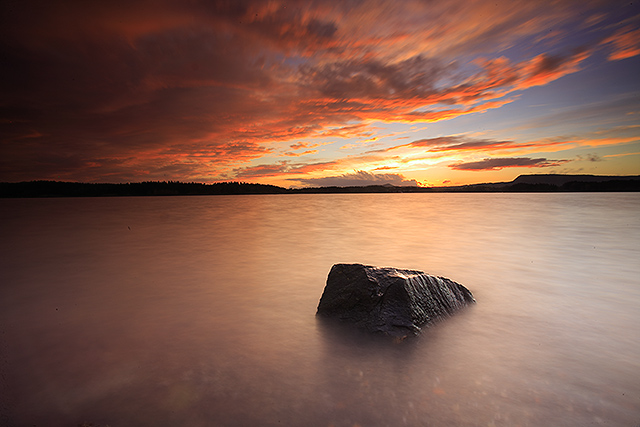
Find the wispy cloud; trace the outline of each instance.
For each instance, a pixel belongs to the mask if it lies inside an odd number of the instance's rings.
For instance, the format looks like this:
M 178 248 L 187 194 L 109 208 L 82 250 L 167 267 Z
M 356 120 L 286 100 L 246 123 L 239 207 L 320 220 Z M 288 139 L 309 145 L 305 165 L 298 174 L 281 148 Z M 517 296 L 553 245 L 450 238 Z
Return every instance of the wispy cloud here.
M 307 151 L 299 152 L 294 152 L 288 151 L 283 153 L 284 156 L 294 157 L 298 157 L 311 154 L 315 154 L 318 153 L 318 150 L 305 150 Z
M 335 161 L 308 163 L 295 163 L 286 160 L 271 164 L 264 164 L 253 166 L 243 167 L 234 169 L 234 176 L 240 178 L 250 178 L 276 176 L 281 176 L 310 173 L 316 171 L 323 171 L 330 170 L 339 163 Z
M 616 31 L 612 36 L 606 38 L 602 43 L 604 45 L 610 44 L 613 48 L 608 57 L 609 60 L 620 60 L 630 58 L 640 54 L 640 29 L 634 27 L 629 25 Z
M 417 180 L 407 179 L 401 174 L 377 173 L 377 174 L 360 170 L 352 173 L 347 173 L 335 176 L 329 176 L 317 178 L 307 178 L 297 179 L 295 180 L 310 186 L 357 186 L 384 185 L 386 184 L 398 186 L 418 186 Z
M 420 150 L 433 153 L 444 152 L 459 152 L 478 151 L 485 152 L 506 150 L 539 149 L 546 147 L 568 143 L 565 141 L 554 140 L 530 141 L 519 141 L 481 139 L 457 136 L 446 136 L 416 140 L 409 143 L 375 151 L 382 152 L 388 152 L 403 149 Z
M 530 168 L 536 168 L 558 166 L 571 161 L 569 160 L 551 160 L 544 158 L 487 158 L 479 161 L 456 163 L 449 165 L 450 168 L 458 170 L 475 171 L 498 170 L 505 168 L 521 167 Z
M 596 153 L 588 153 L 584 155 L 579 155 L 577 156 L 577 160 L 585 160 L 591 162 L 599 162 L 604 161 L 603 157 Z

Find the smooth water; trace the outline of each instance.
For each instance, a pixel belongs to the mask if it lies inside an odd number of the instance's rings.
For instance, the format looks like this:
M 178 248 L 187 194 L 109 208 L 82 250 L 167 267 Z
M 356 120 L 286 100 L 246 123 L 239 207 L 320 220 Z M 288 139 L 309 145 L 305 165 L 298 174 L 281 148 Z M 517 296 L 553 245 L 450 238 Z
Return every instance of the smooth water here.
M 279 195 L 0 200 L 0 425 L 18 426 L 187 426 L 640 426 L 640 193 L 573 194 L 413 194 Z M 407 342 L 395 344 L 332 328 L 316 320 L 315 311 L 331 266 L 342 261 L 421 270 L 460 282 L 472 291 L 478 303 Z

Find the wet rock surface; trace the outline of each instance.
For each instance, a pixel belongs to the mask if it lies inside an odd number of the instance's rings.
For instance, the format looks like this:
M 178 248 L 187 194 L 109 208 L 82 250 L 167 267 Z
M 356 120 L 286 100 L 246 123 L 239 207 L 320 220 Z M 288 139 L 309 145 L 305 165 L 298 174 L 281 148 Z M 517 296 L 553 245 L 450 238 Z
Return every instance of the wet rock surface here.
M 336 319 L 341 322 L 348 323 L 368 332 L 398 337 L 404 337 L 418 334 L 422 327 L 429 325 L 453 314 L 460 309 L 475 301 L 470 291 L 462 285 L 446 278 L 429 275 L 421 271 L 391 268 L 383 268 L 358 264 L 335 264 L 328 275 L 327 282 L 317 310 L 317 316 Z

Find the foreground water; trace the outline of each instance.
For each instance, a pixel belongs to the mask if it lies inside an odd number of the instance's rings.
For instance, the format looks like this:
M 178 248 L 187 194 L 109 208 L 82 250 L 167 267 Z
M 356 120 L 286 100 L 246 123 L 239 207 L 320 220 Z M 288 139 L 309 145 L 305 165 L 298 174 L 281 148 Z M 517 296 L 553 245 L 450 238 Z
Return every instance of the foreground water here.
M 640 426 L 640 193 L 583 194 L 421 194 L 214 196 L 193 197 L 0 200 L 0 426 L 74 426 L 85 423 L 102 426 L 538 426 Z M 422 270 L 459 281 L 473 292 L 478 304 L 399 345 L 337 330 L 317 321 L 314 314 L 331 265 L 342 261 Z

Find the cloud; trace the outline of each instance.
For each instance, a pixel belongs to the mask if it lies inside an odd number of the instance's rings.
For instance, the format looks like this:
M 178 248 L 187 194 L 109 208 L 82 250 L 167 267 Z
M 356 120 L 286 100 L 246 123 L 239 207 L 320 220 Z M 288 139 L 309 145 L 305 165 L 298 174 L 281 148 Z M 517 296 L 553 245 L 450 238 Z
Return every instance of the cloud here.
M 291 168 L 288 162 L 282 161 L 275 164 L 265 164 L 249 167 L 239 168 L 234 170 L 235 174 L 233 175 L 237 178 L 249 178 L 274 176 L 284 174 L 288 172 Z
M 314 143 L 300 140 L 326 138 L 377 138 L 376 122 L 435 122 L 501 108 L 515 101 L 517 92 L 545 84 L 579 70 L 593 52 L 594 46 L 565 48 L 562 32 L 551 38 L 549 31 L 597 16 L 590 25 L 613 51 L 609 59 L 622 59 L 638 53 L 636 26 L 595 28 L 605 14 L 598 2 L 561 1 L 550 4 L 522 0 L 469 2 L 465 0 L 439 2 L 375 0 L 264 1 L 256 0 L 221 1 L 57 1 L 17 1 L 4 9 L 0 35 L 0 180 L 50 179 L 91 180 L 136 180 L 157 177 L 192 181 L 308 172 L 313 165 L 281 163 L 275 154 L 292 157 L 313 153 Z M 406 145 L 400 147 L 446 151 L 519 146 L 508 141 L 453 140 L 437 145 Z M 533 39 L 545 40 L 528 49 L 521 49 Z M 276 159 L 271 165 L 262 160 L 267 154 Z M 340 163 L 330 158 L 316 164 Z M 520 53 L 507 58 L 505 51 Z
M 583 48 L 579 48 L 568 54 L 564 55 L 559 55 L 541 54 L 519 65 L 519 71 L 521 75 L 516 87 L 521 90 L 536 86 L 543 85 L 569 74 L 579 71 L 579 65 L 591 55 L 591 51 Z
M 422 139 L 405 144 L 369 151 L 371 155 L 393 152 L 406 153 L 449 154 L 461 154 L 475 152 L 491 153 L 504 152 L 521 154 L 526 153 L 545 151 L 557 151 L 580 147 L 598 147 L 634 143 L 640 141 L 636 127 L 623 127 L 610 129 L 606 131 L 589 132 L 579 136 L 560 136 L 535 140 L 525 140 L 519 141 L 472 138 L 461 135 L 446 136 Z
M 329 98 L 368 99 L 395 99 L 428 98 L 437 92 L 435 86 L 442 77 L 446 76 L 448 67 L 431 58 L 424 58 L 418 55 L 396 63 L 387 63 L 381 60 L 360 60 L 338 61 L 324 64 L 315 67 L 306 65 L 301 67 L 302 79 L 306 84 L 317 88 L 325 96 Z
M 288 151 L 283 153 L 284 156 L 295 157 L 303 156 L 306 155 L 310 154 L 314 154 L 318 153 L 318 150 L 307 150 L 303 152 L 297 152 L 299 153 Z
M 331 137 L 350 138 L 354 137 L 359 138 L 364 137 L 368 137 L 372 136 L 374 130 L 368 124 L 364 123 L 357 124 L 349 125 L 335 128 L 336 127 L 330 127 L 322 131 L 319 136 L 324 137 Z
M 603 157 L 596 153 L 588 153 L 584 155 L 579 155 L 575 158 L 579 161 L 600 162 L 605 160 Z
M 480 161 L 455 163 L 448 166 L 451 168 L 457 170 L 475 171 L 498 170 L 505 168 L 518 167 L 526 167 L 530 168 L 537 167 L 549 167 L 558 166 L 568 162 L 571 160 L 549 160 L 545 158 L 487 158 Z
M 353 173 L 347 173 L 336 176 L 330 176 L 319 178 L 304 178 L 295 180 L 307 185 L 314 186 L 337 186 L 341 187 L 354 186 L 385 185 L 387 184 L 397 186 L 418 186 L 417 180 L 407 180 L 402 174 L 376 174 L 360 170 Z
M 469 93 L 478 92 L 477 97 L 482 96 L 486 97 L 494 91 L 501 95 L 517 90 L 524 90 L 531 87 L 543 85 L 579 70 L 579 65 L 591 55 L 592 50 L 581 47 L 564 54 L 552 54 L 544 53 L 516 63 L 503 56 L 489 59 L 476 59 L 475 61 L 483 70 L 471 79 L 472 84 L 468 87 L 474 90 Z
M 633 26 L 626 26 L 617 31 L 612 35 L 601 42 L 602 45 L 612 45 L 613 49 L 608 56 L 608 60 L 615 61 L 630 58 L 639 54 L 640 54 L 640 29 L 634 29 Z
M 536 86 L 543 85 L 580 70 L 580 64 L 592 54 L 590 49 L 578 48 L 564 55 L 541 54 L 529 59 L 514 63 L 504 57 L 486 60 L 478 59 L 474 61 L 482 70 L 470 77 L 464 77 L 453 63 L 446 64 L 434 58 L 427 58 L 417 55 L 396 63 L 387 63 L 380 59 L 340 61 L 322 64 L 318 66 L 306 65 L 301 67 L 300 84 L 316 88 L 320 93 L 315 103 L 317 108 L 351 116 L 355 120 L 394 122 L 433 122 L 450 119 L 468 114 L 485 112 L 490 109 L 499 108 L 514 101 L 516 97 L 504 98 L 509 94 Z M 444 109 L 431 109 L 427 107 L 437 105 L 451 105 L 456 107 Z
M 281 176 L 310 173 L 310 172 L 330 170 L 339 163 L 335 161 L 308 163 L 292 163 L 287 160 L 282 160 L 272 164 L 262 164 L 254 166 L 244 167 L 233 169 L 234 177 L 239 178 L 252 178 L 276 176 Z
M 490 151 L 540 148 L 565 143 L 564 141 L 531 141 L 519 142 L 508 140 L 479 139 L 456 135 L 454 136 L 446 136 L 422 139 L 405 144 L 391 147 L 384 149 L 371 151 L 374 152 L 386 152 L 403 149 L 418 149 L 433 153 L 476 151 Z
M 627 153 L 621 153 L 605 155 L 604 157 L 608 158 L 611 157 L 616 157 L 633 156 L 640 155 L 640 152 L 631 152 Z
M 319 146 L 323 144 L 318 143 L 314 143 L 298 142 L 299 143 L 291 144 L 289 147 L 294 150 L 296 150 L 304 148 L 314 148 Z

